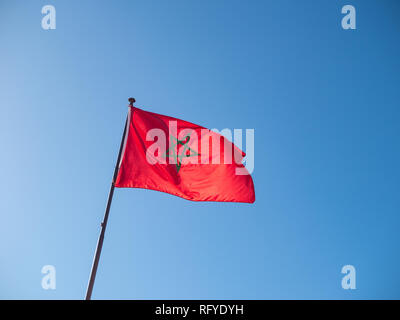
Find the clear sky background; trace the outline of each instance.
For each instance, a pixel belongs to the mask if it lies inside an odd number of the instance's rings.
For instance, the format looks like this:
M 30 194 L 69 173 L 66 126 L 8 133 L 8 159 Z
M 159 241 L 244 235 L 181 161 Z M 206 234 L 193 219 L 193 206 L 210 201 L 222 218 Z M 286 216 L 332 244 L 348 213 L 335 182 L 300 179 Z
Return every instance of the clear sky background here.
M 116 189 L 93 295 L 95 299 L 331 299 L 400 298 L 399 217 L 400 199 L 399 192 L 400 2 L 387 0 L 195 1 L 42 1 L 0 0 L 0 178 L 0 299 L 80 299 L 84 297 L 127 110 L 127 98 L 133 95 L 142 109 L 176 117 L 211 128 L 255 128 L 255 204 L 197 203 L 154 191 L 135 189 Z M 353 4 L 357 11 L 357 30 L 343 30 L 341 8 L 347 4 Z M 48 4 L 56 7 L 56 30 L 43 31 L 41 7 Z M 56 290 L 43 290 L 41 268 L 48 264 L 56 266 Z M 341 268 L 349 263 L 356 268 L 356 290 L 343 290 Z

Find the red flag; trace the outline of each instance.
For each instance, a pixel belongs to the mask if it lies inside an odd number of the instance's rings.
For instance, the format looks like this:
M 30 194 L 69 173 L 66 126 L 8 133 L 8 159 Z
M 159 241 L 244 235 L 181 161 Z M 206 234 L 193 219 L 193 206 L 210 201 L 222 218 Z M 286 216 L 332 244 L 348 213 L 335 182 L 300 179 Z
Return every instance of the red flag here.
M 241 162 L 245 154 L 225 137 L 198 125 L 171 117 L 145 111 L 135 107 L 130 107 L 127 130 L 118 175 L 115 183 L 115 187 L 126 188 L 144 188 L 169 193 L 189 200 L 196 201 L 244 202 L 251 203 L 255 202 L 255 195 L 253 181 L 249 173 Z

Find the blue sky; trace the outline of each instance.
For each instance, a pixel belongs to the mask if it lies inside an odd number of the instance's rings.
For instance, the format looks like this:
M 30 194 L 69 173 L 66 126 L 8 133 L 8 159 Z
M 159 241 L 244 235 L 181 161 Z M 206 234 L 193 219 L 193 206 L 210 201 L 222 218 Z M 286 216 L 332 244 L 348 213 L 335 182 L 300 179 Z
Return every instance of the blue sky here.
M 176 117 L 211 128 L 255 128 L 255 204 L 196 203 L 150 190 L 116 189 L 93 296 L 99 299 L 400 299 L 399 218 L 399 153 L 400 5 L 397 1 L 335 1 L 329 0 L 235 1 L 22 1 L 0 0 L 0 138 L 2 150 L 0 161 L 0 299 L 83 299 L 127 111 L 127 97 L 135 96 L 138 106 L 146 110 Z M 350 3 L 357 9 L 357 30 L 342 30 L 341 7 Z M 341 268 L 349 263 L 356 268 L 357 290 L 343 290 Z M 48 4 L 56 6 L 56 30 L 43 30 L 41 8 Z M 56 266 L 56 290 L 43 290 L 41 268 L 45 265 Z

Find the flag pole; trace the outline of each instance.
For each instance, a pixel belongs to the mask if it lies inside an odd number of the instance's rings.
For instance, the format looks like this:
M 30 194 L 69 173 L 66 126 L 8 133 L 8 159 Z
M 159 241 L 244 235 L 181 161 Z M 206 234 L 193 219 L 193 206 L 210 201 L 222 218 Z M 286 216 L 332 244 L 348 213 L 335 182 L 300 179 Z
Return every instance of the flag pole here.
M 110 188 L 106 207 L 104 216 L 103 221 L 101 224 L 101 231 L 98 240 L 93 262 L 90 276 L 86 294 L 86 300 L 91 300 L 91 298 L 98 266 L 103 244 L 105 232 L 107 225 L 109 214 L 110 209 L 114 192 L 115 184 L 116 179 L 118 174 L 121 157 L 124 144 L 125 136 L 127 131 L 127 127 L 129 124 L 129 119 L 127 115 L 127 117 L 124 132 L 122 137 L 118 155 Z M 133 107 L 133 103 L 135 102 L 135 98 L 129 98 L 128 100 L 130 103 L 129 107 Z

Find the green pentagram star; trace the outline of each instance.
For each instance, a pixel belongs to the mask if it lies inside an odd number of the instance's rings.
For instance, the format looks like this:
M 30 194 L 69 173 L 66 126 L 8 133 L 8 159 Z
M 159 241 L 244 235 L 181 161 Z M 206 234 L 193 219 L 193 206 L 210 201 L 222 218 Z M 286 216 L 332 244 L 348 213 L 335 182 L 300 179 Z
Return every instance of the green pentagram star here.
M 182 159 L 185 157 L 189 157 L 198 156 L 199 154 L 188 146 L 188 143 L 190 139 L 190 135 L 187 135 L 183 140 L 179 140 L 171 135 L 170 136 L 170 146 L 166 152 L 162 155 L 165 158 L 171 158 L 175 159 L 177 173 L 180 169 L 182 164 Z M 177 147 L 177 153 L 175 152 L 175 148 L 178 145 L 184 146 L 181 148 L 181 152 L 180 152 Z M 187 154 L 187 151 L 189 151 L 189 154 Z

